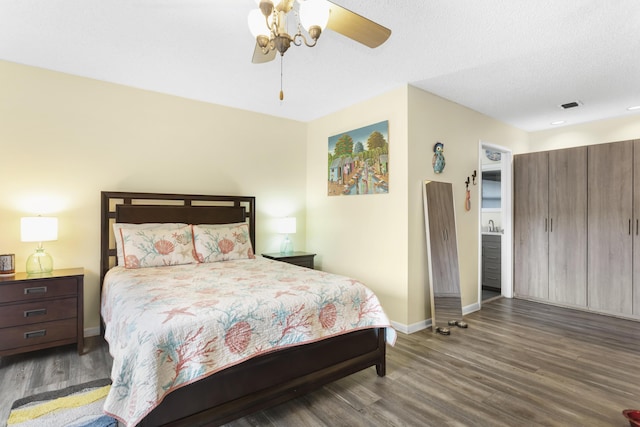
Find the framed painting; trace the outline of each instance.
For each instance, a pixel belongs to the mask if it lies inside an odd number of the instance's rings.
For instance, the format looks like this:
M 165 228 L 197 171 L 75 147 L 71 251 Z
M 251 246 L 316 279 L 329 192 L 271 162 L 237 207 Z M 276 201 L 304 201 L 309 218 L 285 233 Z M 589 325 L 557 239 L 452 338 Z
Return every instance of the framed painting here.
M 389 193 L 389 150 L 388 121 L 384 121 L 328 137 L 328 196 L 351 195 L 380 194 Z

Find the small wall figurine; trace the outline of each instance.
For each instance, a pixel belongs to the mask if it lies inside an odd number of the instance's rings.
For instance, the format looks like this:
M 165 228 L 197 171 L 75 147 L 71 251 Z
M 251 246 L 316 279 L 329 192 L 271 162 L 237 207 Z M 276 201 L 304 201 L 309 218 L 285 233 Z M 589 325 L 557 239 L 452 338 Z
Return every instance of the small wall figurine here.
M 442 172 L 446 164 L 444 155 L 443 150 L 444 152 L 444 146 L 442 142 L 437 142 L 434 146 L 433 150 L 434 154 L 432 161 L 433 168 L 435 173 L 438 174 Z

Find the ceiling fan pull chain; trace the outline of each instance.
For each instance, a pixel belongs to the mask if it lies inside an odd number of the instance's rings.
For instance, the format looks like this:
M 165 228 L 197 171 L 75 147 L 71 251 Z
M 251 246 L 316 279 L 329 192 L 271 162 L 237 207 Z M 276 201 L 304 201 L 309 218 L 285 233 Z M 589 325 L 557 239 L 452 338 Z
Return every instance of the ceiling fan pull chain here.
M 281 102 L 284 98 L 283 89 L 283 55 L 281 55 L 281 80 L 281 88 L 279 96 Z

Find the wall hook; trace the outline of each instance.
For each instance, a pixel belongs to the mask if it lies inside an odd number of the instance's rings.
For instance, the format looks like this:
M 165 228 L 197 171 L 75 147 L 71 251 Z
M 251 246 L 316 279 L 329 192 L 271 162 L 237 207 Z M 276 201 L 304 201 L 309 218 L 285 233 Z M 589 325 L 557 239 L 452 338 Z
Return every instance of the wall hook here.
M 473 185 L 477 185 L 476 180 L 477 175 L 477 171 L 475 170 L 474 170 L 472 175 L 473 181 Z
M 470 179 L 468 176 L 465 182 L 466 186 L 466 190 L 469 190 Z

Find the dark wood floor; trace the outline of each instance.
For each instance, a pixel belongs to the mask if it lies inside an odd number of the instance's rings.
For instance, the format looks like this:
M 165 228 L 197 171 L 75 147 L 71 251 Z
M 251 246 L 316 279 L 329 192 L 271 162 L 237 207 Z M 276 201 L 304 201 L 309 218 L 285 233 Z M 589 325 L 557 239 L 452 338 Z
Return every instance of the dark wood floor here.
M 306 396 L 233 422 L 229 426 L 463 426 L 629 426 L 621 413 L 624 408 L 640 408 L 640 323 L 519 300 L 498 299 L 484 305 L 481 311 L 465 316 L 469 329 L 454 329 L 450 336 L 433 335 L 429 330 L 409 335 L 400 334 L 396 346 L 388 349 L 387 376 L 379 379 L 371 368 L 334 383 Z M 24 355 L 0 358 L 0 420 L 5 421 L 12 401 L 23 396 L 109 376 L 111 362 L 106 345 L 97 338 L 88 340 L 89 352 L 80 358 L 71 346 Z

